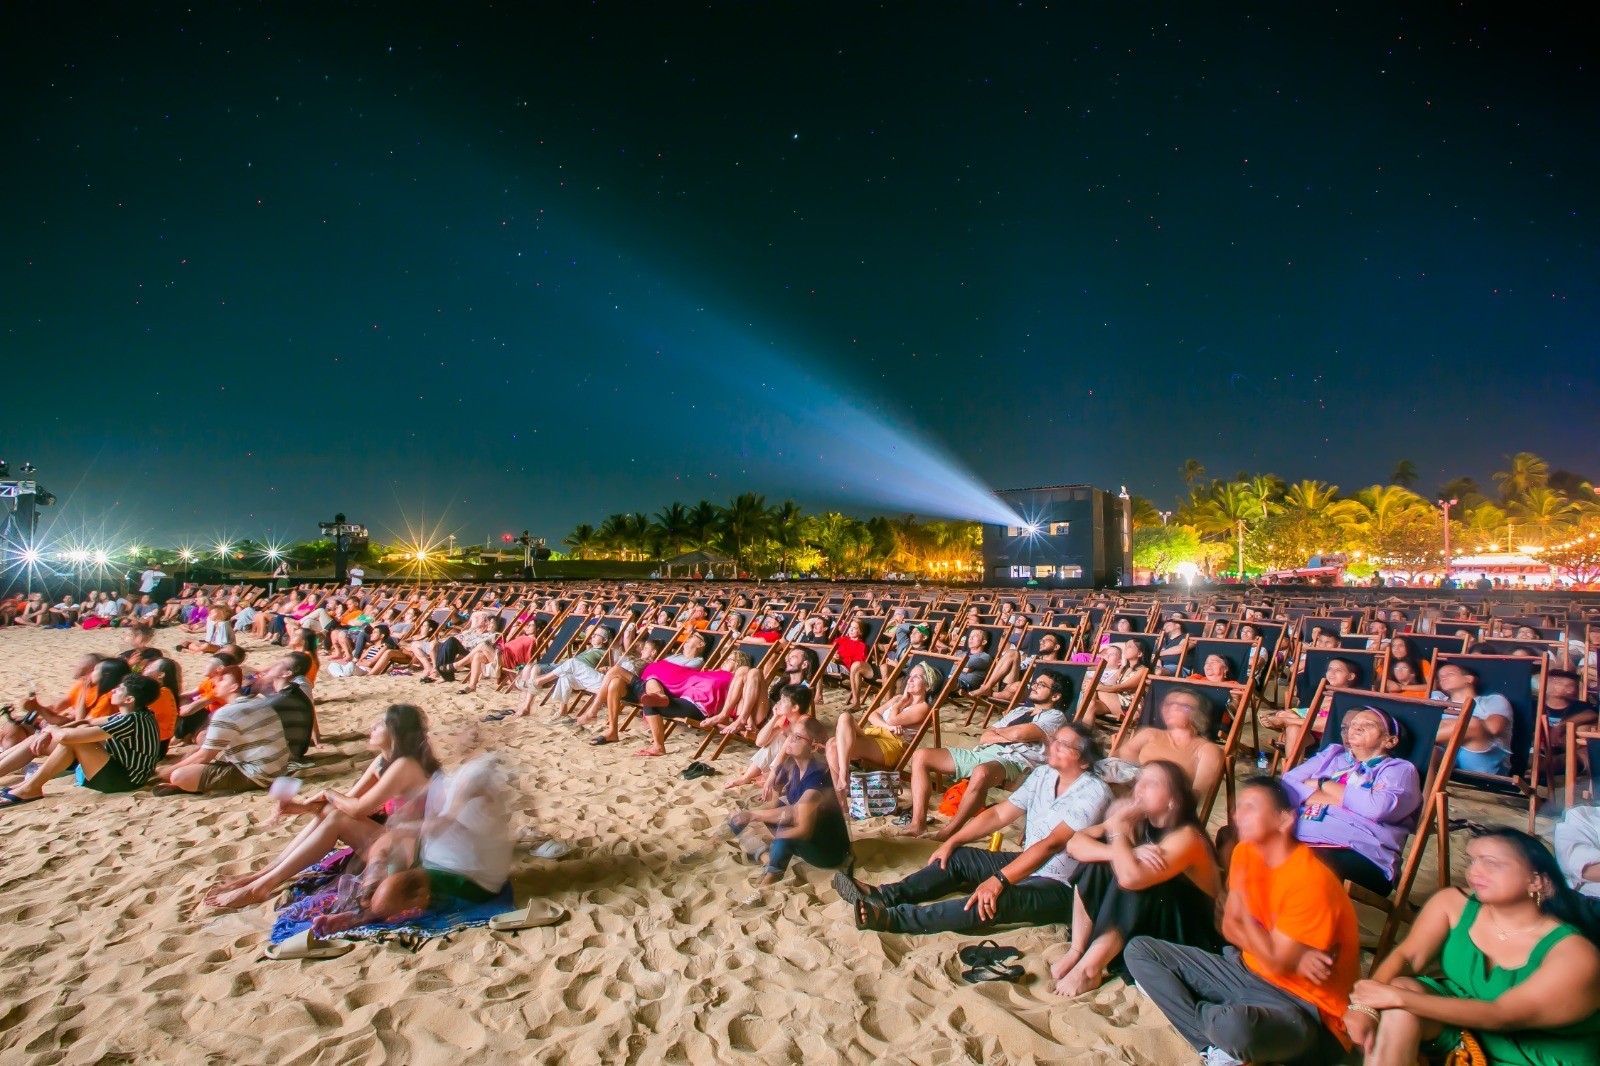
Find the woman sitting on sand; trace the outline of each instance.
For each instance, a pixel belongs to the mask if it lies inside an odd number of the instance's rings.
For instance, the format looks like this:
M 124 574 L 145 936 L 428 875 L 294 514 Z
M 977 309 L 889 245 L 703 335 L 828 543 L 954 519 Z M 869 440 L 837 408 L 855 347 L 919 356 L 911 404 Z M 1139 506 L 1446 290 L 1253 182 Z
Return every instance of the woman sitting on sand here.
M 850 765 L 853 760 L 875 769 L 895 769 L 905 754 L 908 742 L 932 713 L 931 700 L 946 680 L 932 664 L 925 662 L 915 665 L 906 673 L 903 690 L 867 715 L 864 723 L 858 726 L 853 715 L 846 712 L 839 716 L 834 739 L 827 746 L 826 753 L 836 791 L 843 795 L 848 788 Z
M 1144 764 L 1129 799 L 1114 804 L 1101 824 L 1073 834 L 1066 844 L 1066 854 L 1082 863 L 1074 876 L 1070 951 L 1051 965 L 1057 995 L 1074 996 L 1096 989 L 1119 960 L 1123 947 L 1134 936 L 1152 936 L 1165 941 L 1216 952 L 1222 946 L 1214 915 L 1222 881 L 1213 848 L 1197 813 L 1193 787 L 1181 767 L 1163 759 Z M 1023 853 L 1023 862 L 1037 851 L 1040 866 L 1053 854 L 1050 837 Z
M 263 869 L 218 883 L 206 896 L 206 902 L 219 909 L 232 909 L 264 902 L 283 885 L 341 843 L 352 848 L 358 857 L 365 857 L 367 849 L 383 834 L 386 818 L 408 800 L 423 795 L 433 774 L 441 768 L 428 739 L 423 711 L 410 704 L 394 704 L 372 726 L 367 746 L 378 754 L 348 794 L 325 788 L 305 798 L 278 800 L 278 816 L 306 814 L 314 816 L 275 862 Z

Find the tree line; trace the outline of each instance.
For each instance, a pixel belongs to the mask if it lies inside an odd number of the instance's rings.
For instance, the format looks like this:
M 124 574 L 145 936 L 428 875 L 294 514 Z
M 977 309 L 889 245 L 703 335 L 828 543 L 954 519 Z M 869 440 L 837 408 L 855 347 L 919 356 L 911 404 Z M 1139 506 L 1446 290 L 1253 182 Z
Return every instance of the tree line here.
M 1430 498 L 1416 490 L 1421 478 L 1414 463 L 1401 459 L 1385 484 L 1374 484 L 1347 495 L 1338 486 L 1310 478 L 1290 484 L 1275 474 L 1240 472 L 1230 479 L 1210 479 L 1200 462 L 1190 458 L 1180 470 L 1189 491 L 1165 514 L 1142 497 L 1133 497 L 1134 563 L 1139 568 L 1170 576 L 1187 563 L 1208 574 L 1234 574 L 1305 567 L 1312 557 L 1343 554 L 1353 575 L 1366 577 L 1381 568 L 1409 576 L 1438 569 L 1444 558 L 1447 502 L 1450 556 L 1527 551 L 1575 581 L 1588 584 L 1600 576 L 1600 501 L 1591 482 L 1569 471 L 1555 470 L 1533 452 L 1507 456 L 1507 469 L 1493 474 L 1494 488 L 1487 491 L 1467 476 L 1441 484 Z

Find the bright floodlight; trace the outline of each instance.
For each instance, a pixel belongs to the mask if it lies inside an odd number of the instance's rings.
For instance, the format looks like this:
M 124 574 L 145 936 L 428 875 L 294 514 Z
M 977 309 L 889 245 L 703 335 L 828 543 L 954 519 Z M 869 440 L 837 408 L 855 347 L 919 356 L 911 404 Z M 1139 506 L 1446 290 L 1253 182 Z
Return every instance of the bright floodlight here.
M 215 545 L 215 554 L 220 558 L 226 557 L 231 550 L 232 545 L 225 542 Z
M 40 562 L 42 557 L 40 552 L 36 548 L 30 547 L 25 547 L 20 553 L 20 557 L 23 562 L 30 566 L 36 565 Z
M 179 552 L 180 559 L 185 562 L 193 561 L 195 556 L 193 551 L 188 549 L 184 549 Z
M 1037 523 L 1031 523 L 1024 526 L 1024 531 L 1031 536 L 1036 536 L 1040 534 L 1043 528 Z
M 93 562 L 98 566 L 106 566 L 109 561 L 109 555 L 103 550 L 95 550 L 92 556 Z

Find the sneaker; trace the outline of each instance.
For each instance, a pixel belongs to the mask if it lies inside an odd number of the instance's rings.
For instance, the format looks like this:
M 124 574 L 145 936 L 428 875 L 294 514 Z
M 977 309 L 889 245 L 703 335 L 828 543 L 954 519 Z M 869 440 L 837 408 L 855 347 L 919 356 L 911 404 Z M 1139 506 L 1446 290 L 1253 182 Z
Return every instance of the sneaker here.
M 1218 1047 L 1209 1046 L 1202 1055 L 1202 1060 L 1205 1066 L 1244 1066 L 1243 1060 L 1237 1058 Z

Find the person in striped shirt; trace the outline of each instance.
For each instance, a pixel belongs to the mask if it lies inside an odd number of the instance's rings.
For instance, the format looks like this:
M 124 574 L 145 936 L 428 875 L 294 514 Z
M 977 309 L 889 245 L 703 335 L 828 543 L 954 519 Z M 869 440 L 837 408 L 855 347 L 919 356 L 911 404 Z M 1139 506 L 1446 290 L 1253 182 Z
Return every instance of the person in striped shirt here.
M 19 806 L 42 798 L 44 784 L 69 769 L 75 768 L 77 784 L 102 793 L 126 793 L 140 788 L 148 780 L 160 756 L 159 728 L 149 708 L 162 691 L 159 682 L 139 674 L 128 674 L 109 695 L 117 713 L 83 724 L 45 726 L 33 739 L 8 751 L 0 763 L 0 773 L 17 772 L 31 757 L 40 759 L 35 769 L 17 787 L 0 789 L 0 808 Z
M 155 791 L 158 796 L 179 793 L 234 792 L 265 788 L 288 767 L 290 756 L 283 725 L 269 699 L 241 698 L 243 679 L 239 666 L 228 666 L 213 675 L 213 690 L 225 705 L 213 713 L 199 748 L 178 762 L 157 772 L 162 782 Z

